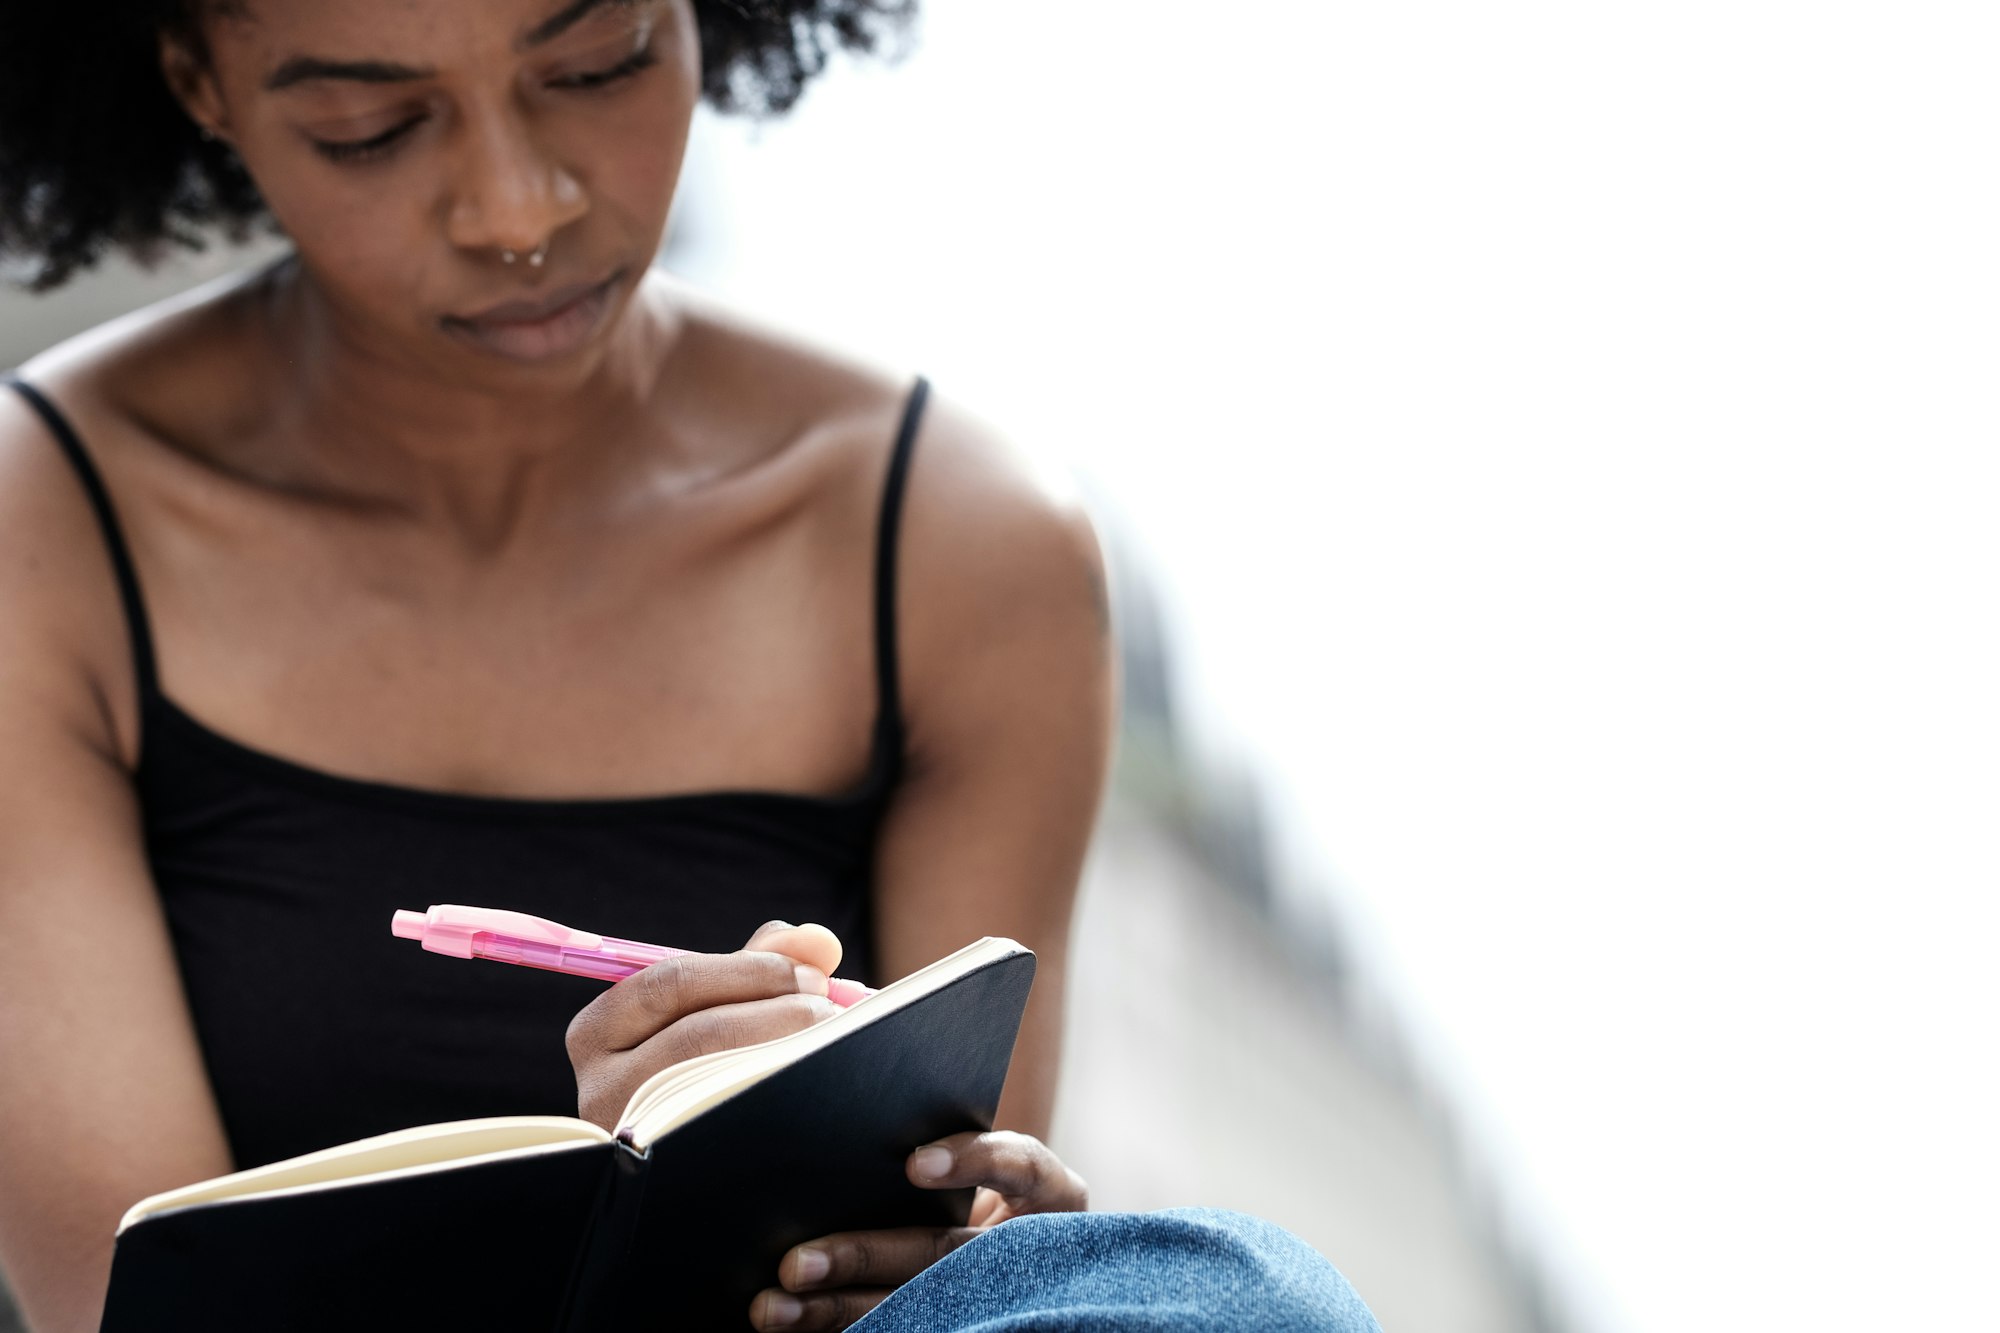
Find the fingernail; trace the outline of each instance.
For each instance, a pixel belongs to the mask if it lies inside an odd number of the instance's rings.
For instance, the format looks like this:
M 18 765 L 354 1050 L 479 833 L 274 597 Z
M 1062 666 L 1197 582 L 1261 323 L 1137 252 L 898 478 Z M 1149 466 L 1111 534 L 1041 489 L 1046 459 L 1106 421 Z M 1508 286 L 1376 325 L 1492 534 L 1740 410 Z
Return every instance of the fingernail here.
M 763 1323 L 764 1328 L 788 1327 L 798 1322 L 803 1312 L 802 1303 L 795 1297 L 783 1293 L 767 1298 Z
M 913 1167 L 916 1175 L 928 1179 L 940 1179 L 952 1170 L 953 1158 L 949 1150 L 939 1147 L 927 1147 L 917 1151 L 914 1155 Z
M 824 1251 L 809 1247 L 801 1247 L 794 1251 L 794 1270 L 796 1283 L 801 1286 L 817 1285 L 830 1272 L 830 1258 Z
M 799 993 L 825 997 L 829 991 L 828 979 L 825 974 L 814 968 L 802 964 L 795 967 L 795 975 Z

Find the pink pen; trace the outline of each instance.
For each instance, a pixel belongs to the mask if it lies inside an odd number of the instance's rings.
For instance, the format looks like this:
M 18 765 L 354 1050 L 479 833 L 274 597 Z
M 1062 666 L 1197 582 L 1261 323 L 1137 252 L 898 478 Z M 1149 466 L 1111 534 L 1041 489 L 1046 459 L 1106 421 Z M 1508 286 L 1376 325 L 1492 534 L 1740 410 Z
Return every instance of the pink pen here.
M 432 906 L 426 913 L 398 910 L 392 919 L 392 931 L 398 937 L 419 940 L 425 950 L 463 958 L 478 958 L 609 981 L 618 981 L 659 960 L 692 952 L 590 933 L 525 913 L 450 904 Z M 876 992 L 850 980 L 831 978 L 828 999 L 844 1008 Z

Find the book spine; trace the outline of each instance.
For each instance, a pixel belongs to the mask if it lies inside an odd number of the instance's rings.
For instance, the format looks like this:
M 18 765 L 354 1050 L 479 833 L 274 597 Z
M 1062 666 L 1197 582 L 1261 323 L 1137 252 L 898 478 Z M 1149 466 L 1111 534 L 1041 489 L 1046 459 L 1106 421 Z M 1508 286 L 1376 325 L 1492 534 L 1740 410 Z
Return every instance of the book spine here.
M 593 1333 L 611 1326 L 618 1293 L 612 1288 L 632 1248 L 646 1188 L 648 1154 L 638 1152 L 621 1136 L 612 1143 L 610 1159 L 590 1226 L 578 1251 L 557 1333 Z

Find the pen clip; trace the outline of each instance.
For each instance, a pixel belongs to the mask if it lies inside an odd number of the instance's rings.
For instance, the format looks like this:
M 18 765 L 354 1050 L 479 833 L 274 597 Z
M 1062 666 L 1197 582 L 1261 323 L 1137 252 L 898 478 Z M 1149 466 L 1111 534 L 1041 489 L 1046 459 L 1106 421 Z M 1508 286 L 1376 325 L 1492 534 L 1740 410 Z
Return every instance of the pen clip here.
M 594 951 L 603 947 L 603 937 L 525 913 L 453 904 L 432 905 L 426 913 L 396 912 L 392 928 L 399 937 L 420 939 L 423 949 L 462 958 L 474 958 L 473 942 L 481 934 L 508 936 L 519 940 Z

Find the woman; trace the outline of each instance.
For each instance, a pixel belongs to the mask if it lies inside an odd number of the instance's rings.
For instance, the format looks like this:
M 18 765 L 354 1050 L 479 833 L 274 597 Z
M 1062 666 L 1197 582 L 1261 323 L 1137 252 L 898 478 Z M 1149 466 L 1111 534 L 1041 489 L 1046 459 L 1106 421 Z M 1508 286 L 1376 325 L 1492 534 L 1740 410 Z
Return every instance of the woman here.
M 774 1037 L 825 1017 L 827 975 L 889 980 L 986 933 L 1016 936 L 1043 959 L 995 1134 L 962 1136 L 911 1155 L 913 1181 L 982 1188 L 971 1229 L 828 1238 L 791 1252 L 749 1313 L 756 1327 L 842 1328 L 903 1287 L 869 1327 L 938 1327 L 1003 1308 L 996 1281 L 1028 1262 L 1076 1302 L 1122 1291 L 1119 1263 L 1095 1260 L 1063 1288 L 1051 1255 L 1078 1255 L 1077 1236 L 1122 1236 L 1142 1286 L 1160 1296 L 1166 1223 L 1067 1221 L 1073 1232 L 986 1228 L 1013 1215 L 1081 1210 L 1083 1183 L 1046 1149 L 1071 901 L 1103 782 L 1114 703 L 1099 557 L 1085 518 L 1045 492 L 993 434 L 924 385 L 754 325 L 653 269 L 696 101 L 784 110 L 834 41 L 867 49 L 907 14 L 897 0 L 741 5 L 675 0 L 154 0 L 115 12 L 10 5 L 0 45 L 0 241 L 53 286 L 113 243 L 145 251 L 203 224 L 271 218 L 293 246 L 286 259 L 63 344 L 27 363 L 0 402 L 0 754 L 0 928 L 11 948 L 0 991 L 0 1259 L 36 1330 L 94 1327 L 118 1215 L 141 1195 L 406 1124 L 512 1111 L 571 1111 L 607 1125 L 643 1077 L 689 1055 Z M 519 969 L 441 967 L 388 936 L 392 908 L 477 901 L 706 951 L 605 990 Z M 1173 1234 L 1268 1265 L 1333 1309 L 1352 1293 L 1254 1224 L 1194 1217 Z M 1283 1327 L 1291 1306 L 1253 1304 L 1253 1322 Z

